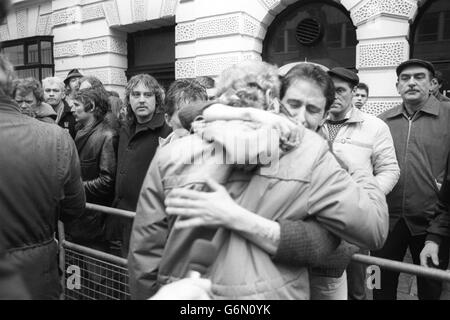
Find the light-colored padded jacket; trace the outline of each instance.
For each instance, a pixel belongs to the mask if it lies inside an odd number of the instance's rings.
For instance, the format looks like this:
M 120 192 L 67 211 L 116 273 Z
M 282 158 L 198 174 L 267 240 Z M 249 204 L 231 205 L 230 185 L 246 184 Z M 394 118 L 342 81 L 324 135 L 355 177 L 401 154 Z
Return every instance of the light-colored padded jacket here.
M 387 195 L 395 186 L 400 176 L 400 171 L 396 156 L 393 140 L 390 130 L 386 123 L 380 119 L 372 115 L 365 113 L 354 107 L 347 113 L 348 119 L 344 126 L 340 129 L 332 145 L 333 152 L 338 155 L 343 154 L 347 159 L 351 161 L 352 165 L 372 172 L 382 191 Z M 329 133 L 325 123 L 320 127 L 325 137 L 329 137 Z
M 327 142 L 314 132 L 306 130 L 302 143 L 279 159 L 277 170 L 266 170 L 259 166 L 254 172 L 237 168 L 218 170 L 222 174 L 215 174 L 212 165 L 187 165 L 185 159 L 201 152 L 210 152 L 213 142 L 208 142 L 195 135 L 190 135 L 174 141 L 159 149 L 149 169 L 142 188 L 130 242 L 129 269 L 132 298 L 146 299 L 156 292 L 159 286 L 184 277 L 189 268 L 189 251 L 194 241 L 199 238 L 212 239 L 219 249 L 218 257 L 206 276 L 212 280 L 215 299 L 309 299 L 309 282 L 307 269 L 274 263 L 266 252 L 237 234 L 222 228 L 216 229 L 203 227 L 169 231 L 171 222 L 165 211 L 164 200 L 170 190 L 177 187 L 189 187 L 201 183 L 209 175 L 225 186 L 231 196 L 238 204 L 255 213 L 272 220 L 283 219 L 298 220 L 314 215 L 322 225 L 343 239 L 364 248 L 376 249 L 382 246 L 387 236 L 388 228 L 388 215 L 385 197 L 371 174 L 361 170 L 354 173 L 352 177 L 342 169 L 329 151 Z

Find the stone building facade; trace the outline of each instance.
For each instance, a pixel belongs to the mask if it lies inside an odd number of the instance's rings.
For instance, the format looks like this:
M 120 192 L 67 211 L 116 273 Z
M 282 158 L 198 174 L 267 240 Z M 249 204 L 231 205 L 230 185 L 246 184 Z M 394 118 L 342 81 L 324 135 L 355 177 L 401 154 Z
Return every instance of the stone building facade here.
M 130 51 L 130 34 L 152 30 L 156 32 L 162 28 L 173 28 L 174 58 L 165 65 L 167 70 L 173 70 L 173 78 L 187 78 L 206 75 L 215 77 L 225 68 L 239 61 L 251 59 L 262 59 L 268 31 L 282 14 L 294 7 L 301 11 L 300 6 L 319 2 L 336 7 L 348 16 L 356 35 L 354 68 L 358 71 L 361 80 L 370 86 L 370 97 L 366 110 L 376 114 L 400 102 L 395 86 L 395 67 L 411 56 L 411 34 L 416 18 L 429 2 L 442 0 L 326 0 L 319 1 L 300 0 L 32 0 L 13 0 L 13 7 L 5 23 L 0 26 L 0 40 L 4 41 L 46 35 L 53 36 L 54 75 L 64 78 L 70 69 L 79 68 L 82 73 L 95 75 L 110 88 L 122 93 L 129 74 L 131 54 L 136 55 L 136 51 L 141 51 L 141 60 L 159 50 L 160 41 L 148 42 L 147 47 L 135 47 Z M 450 27 L 450 15 L 443 15 L 446 30 Z

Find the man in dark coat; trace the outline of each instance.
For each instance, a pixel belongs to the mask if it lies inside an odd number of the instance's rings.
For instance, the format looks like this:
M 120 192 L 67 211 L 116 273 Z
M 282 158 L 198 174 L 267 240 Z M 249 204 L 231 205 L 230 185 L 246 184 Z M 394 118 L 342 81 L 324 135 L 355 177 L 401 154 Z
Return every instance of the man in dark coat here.
M 15 270 L 25 283 L 27 291 L 32 299 L 58 299 L 61 291 L 58 269 L 57 244 L 55 240 L 56 223 L 58 219 L 69 225 L 82 214 L 85 204 L 85 195 L 81 181 L 79 161 L 74 142 L 64 130 L 57 126 L 39 121 L 21 113 L 18 105 L 7 96 L 13 72 L 12 66 L 0 57 L 0 139 L 1 143 L 0 162 L 0 236 L 4 239 L 2 245 L 5 251 L 4 261 Z
M 81 175 L 86 195 L 87 202 L 106 206 L 111 206 L 114 196 L 114 186 L 116 171 L 116 157 L 117 135 L 107 122 L 105 116 L 108 110 L 108 102 L 97 90 L 91 89 L 81 90 L 74 96 L 73 105 L 73 111 L 79 129 L 76 135 L 75 142 L 80 160 L 81 170 Z M 106 250 L 107 249 L 104 245 L 105 227 L 105 214 L 87 210 L 84 216 L 72 225 L 73 229 L 67 229 L 68 236 L 72 237 L 73 241 L 98 249 Z
M 439 259 L 439 251 L 442 246 L 442 243 L 446 241 L 448 242 L 450 238 L 450 153 L 447 159 L 446 173 L 445 171 L 444 180 L 439 195 L 439 199 L 436 208 L 436 217 L 430 222 L 430 226 L 427 230 L 427 235 L 424 248 L 422 250 L 420 256 L 421 265 L 427 267 L 435 267 L 443 263 Z M 442 250 L 447 250 L 447 248 L 443 248 Z
M 125 102 L 127 109 L 127 119 L 122 124 L 119 137 L 117 172 L 115 191 L 115 197 L 113 207 L 135 212 L 141 187 L 151 161 L 159 144 L 159 138 L 166 138 L 172 130 L 165 122 L 163 106 L 164 96 L 164 91 L 157 81 L 151 76 L 147 74 L 140 74 L 131 78 L 126 87 Z M 130 219 L 113 219 L 108 223 L 111 237 L 117 239 L 117 233 L 121 234 L 122 246 L 122 256 L 127 257 L 132 223 Z

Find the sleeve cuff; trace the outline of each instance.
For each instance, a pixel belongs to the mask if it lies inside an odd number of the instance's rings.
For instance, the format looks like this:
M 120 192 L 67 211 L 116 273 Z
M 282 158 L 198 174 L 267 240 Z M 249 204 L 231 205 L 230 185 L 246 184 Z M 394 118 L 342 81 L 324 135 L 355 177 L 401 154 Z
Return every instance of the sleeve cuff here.
M 434 242 L 439 245 L 440 245 L 442 241 L 442 237 L 441 236 L 436 234 L 431 234 L 431 233 L 427 235 L 426 240 L 426 241 L 430 241 Z

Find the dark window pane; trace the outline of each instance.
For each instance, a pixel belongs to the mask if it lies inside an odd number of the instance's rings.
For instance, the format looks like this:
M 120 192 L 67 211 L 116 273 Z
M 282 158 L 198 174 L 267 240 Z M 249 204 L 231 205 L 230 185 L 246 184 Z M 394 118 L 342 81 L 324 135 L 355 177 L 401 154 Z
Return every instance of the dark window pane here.
M 171 30 L 172 31 L 150 34 L 137 34 L 134 39 L 135 66 L 140 66 L 169 63 L 174 63 L 175 59 L 175 32 Z
M 14 66 L 23 65 L 25 64 L 24 59 L 24 49 L 23 45 L 18 45 L 20 46 L 6 47 L 3 50 L 3 51 L 5 55 Z
M 315 1 L 306 4 L 300 5 L 295 4 L 287 8 L 270 26 L 265 40 L 264 55 L 263 59 L 271 63 L 281 66 L 292 62 L 305 61 L 309 61 L 319 63 L 331 68 L 337 66 L 341 66 L 351 68 L 355 68 L 356 56 L 356 29 L 353 25 L 345 10 L 339 8 L 324 1 Z M 313 19 L 321 25 L 320 36 L 310 43 L 300 42 L 297 39 L 297 25 L 306 19 Z M 304 28 L 299 31 L 304 33 L 303 38 L 314 37 L 314 32 L 312 29 Z M 287 41 L 287 51 L 284 49 Z
M 37 44 L 27 45 L 28 55 L 28 59 L 27 63 L 29 64 L 34 63 L 39 63 L 38 46 Z
M 53 69 L 51 68 L 42 68 L 42 79 L 45 79 L 47 77 L 52 77 L 53 75 Z
M 450 11 L 446 11 L 448 12 L 445 12 L 444 19 L 443 24 L 444 22 L 443 35 L 443 39 L 450 39 Z
M 42 41 L 41 44 L 41 63 L 44 64 L 53 64 L 52 56 L 51 43 L 51 42 L 46 41 Z
M 37 79 L 39 79 L 39 68 L 31 68 L 29 69 L 17 70 L 16 72 L 19 78 L 22 78 L 33 77 Z
M 436 41 L 438 38 L 438 29 L 439 13 L 428 13 L 423 16 L 423 17 L 419 26 L 418 31 L 418 41 L 421 42 L 432 41 Z
M 332 24 L 327 26 L 326 33 L 326 42 L 329 47 L 336 48 L 341 48 L 342 46 L 341 40 L 342 38 L 341 32 L 342 30 L 342 25 L 340 24 Z
M 413 54 L 411 58 L 417 58 L 429 61 L 433 63 L 436 70 L 442 71 L 445 80 L 442 89 L 448 92 L 447 95 L 450 95 L 450 34 L 450 1 L 446 0 L 429 1 L 421 10 L 425 10 L 414 22 L 413 29 L 415 36 L 411 44 Z

